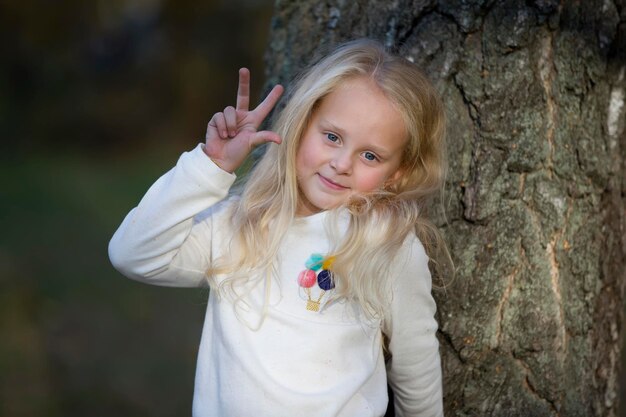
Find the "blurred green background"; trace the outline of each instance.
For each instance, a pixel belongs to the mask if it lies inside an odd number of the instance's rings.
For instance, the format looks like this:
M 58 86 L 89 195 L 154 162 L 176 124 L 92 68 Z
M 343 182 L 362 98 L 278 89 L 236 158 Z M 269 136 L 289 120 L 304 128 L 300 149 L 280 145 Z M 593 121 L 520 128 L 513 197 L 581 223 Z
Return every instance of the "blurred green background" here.
M 264 79 L 262 58 L 267 39 L 272 11 L 272 0 L 141 0 L 49 1 L 0 1 L 0 130 L 2 149 L 0 160 L 0 416 L 190 416 L 195 363 L 206 302 L 206 290 L 149 287 L 124 278 L 110 266 L 107 255 L 108 241 L 125 214 L 136 204 L 152 182 L 174 164 L 181 152 L 193 148 L 203 137 L 210 115 L 235 102 L 238 68 L 245 65 L 252 70 L 253 97 L 258 99 Z

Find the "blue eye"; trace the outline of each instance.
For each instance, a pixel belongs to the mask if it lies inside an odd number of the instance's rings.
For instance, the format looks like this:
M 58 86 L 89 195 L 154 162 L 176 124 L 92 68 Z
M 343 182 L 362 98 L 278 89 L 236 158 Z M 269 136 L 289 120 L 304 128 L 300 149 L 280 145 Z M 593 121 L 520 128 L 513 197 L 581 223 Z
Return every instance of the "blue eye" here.
M 363 157 L 369 161 L 373 161 L 377 160 L 377 159 L 376 155 L 371 152 L 364 152 Z
M 339 139 L 340 138 L 336 135 L 332 133 L 327 133 L 326 135 L 328 140 L 332 141 L 333 142 L 337 142 Z

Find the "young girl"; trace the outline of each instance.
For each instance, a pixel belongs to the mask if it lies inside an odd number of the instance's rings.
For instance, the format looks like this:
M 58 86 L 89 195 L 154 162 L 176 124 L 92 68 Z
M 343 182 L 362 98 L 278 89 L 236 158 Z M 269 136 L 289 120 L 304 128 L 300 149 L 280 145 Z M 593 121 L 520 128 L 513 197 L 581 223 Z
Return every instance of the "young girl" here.
M 424 76 L 408 60 L 388 54 L 376 41 L 360 40 L 343 45 L 309 69 L 299 80 L 271 132 L 257 130 L 279 99 L 283 88 L 277 85 L 256 109 L 249 111 L 249 71 L 240 69 L 237 104 L 211 117 L 205 143 L 182 155 L 174 168 L 159 179 L 125 219 L 110 242 L 109 255 L 115 267 L 130 278 L 156 285 L 211 288 L 198 358 L 193 407 L 193 416 L 383 416 L 388 406 L 387 383 L 393 388 L 397 416 L 442 416 L 441 370 L 428 259 L 419 237 L 434 229 L 422 216 L 427 199 L 440 188 L 443 178 L 443 110 L 438 96 Z M 256 145 L 269 143 L 266 153 L 253 171 L 239 196 L 227 197 L 237 169 Z

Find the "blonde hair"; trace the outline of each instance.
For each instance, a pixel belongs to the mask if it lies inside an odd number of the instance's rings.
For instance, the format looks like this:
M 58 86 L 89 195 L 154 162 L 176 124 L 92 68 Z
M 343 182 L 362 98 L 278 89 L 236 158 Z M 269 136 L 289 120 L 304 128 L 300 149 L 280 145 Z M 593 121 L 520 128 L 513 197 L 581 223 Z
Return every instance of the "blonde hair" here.
M 241 288 L 250 288 L 259 283 L 252 281 L 265 279 L 268 289 L 281 241 L 296 215 L 299 199 L 299 193 L 296 175 L 296 156 L 302 136 L 317 105 L 338 86 L 350 78 L 360 76 L 369 77 L 402 114 L 408 137 L 401 163 L 399 178 L 382 190 L 352 197 L 344 206 L 332 212 L 347 211 L 349 219 L 346 233 L 332 250 L 334 256 L 333 273 L 337 283 L 335 297 L 344 297 L 358 302 L 370 317 L 382 317 L 390 300 L 391 277 L 387 275 L 395 255 L 409 234 L 415 232 L 426 247 L 445 247 L 439 231 L 425 218 L 425 209 L 429 201 L 441 188 L 445 178 L 444 137 L 445 118 L 441 100 L 431 84 L 414 64 L 403 58 L 389 53 L 377 42 L 370 40 L 357 40 L 343 44 L 303 73 L 273 127 L 283 140 L 281 146 L 270 145 L 250 176 L 240 197 L 234 205 L 232 213 L 234 232 L 232 244 L 239 248 L 226 259 L 220 259 L 207 273 L 210 278 L 219 272 L 230 275 L 215 288 L 218 292 L 231 294 L 236 302 L 243 302 L 246 294 Z

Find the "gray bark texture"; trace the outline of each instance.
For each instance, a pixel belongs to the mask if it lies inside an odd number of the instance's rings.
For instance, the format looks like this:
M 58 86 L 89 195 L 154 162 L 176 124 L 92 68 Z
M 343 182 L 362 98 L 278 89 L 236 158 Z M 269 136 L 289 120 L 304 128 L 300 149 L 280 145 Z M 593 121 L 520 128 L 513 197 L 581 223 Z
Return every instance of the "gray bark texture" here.
M 444 401 L 447 416 L 617 416 L 625 263 L 625 236 L 626 144 L 625 125 L 626 5 L 625 0 L 535 1 L 441 0 L 348 1 L 344 0 L 277 0 L 266 59 L 268 83 L 282 82 L 288 89 L 291 78 L 324 49 L 345 40 L 361 37 L 377 38 L 423 68 L 441 92 L 447 108 L 449 166 L 443 217 L 441 209 L 435 219 L 446 237 L 458 270 L 452 282 L 444 276 L 445 290 L 435 290 L 444 374 Z

